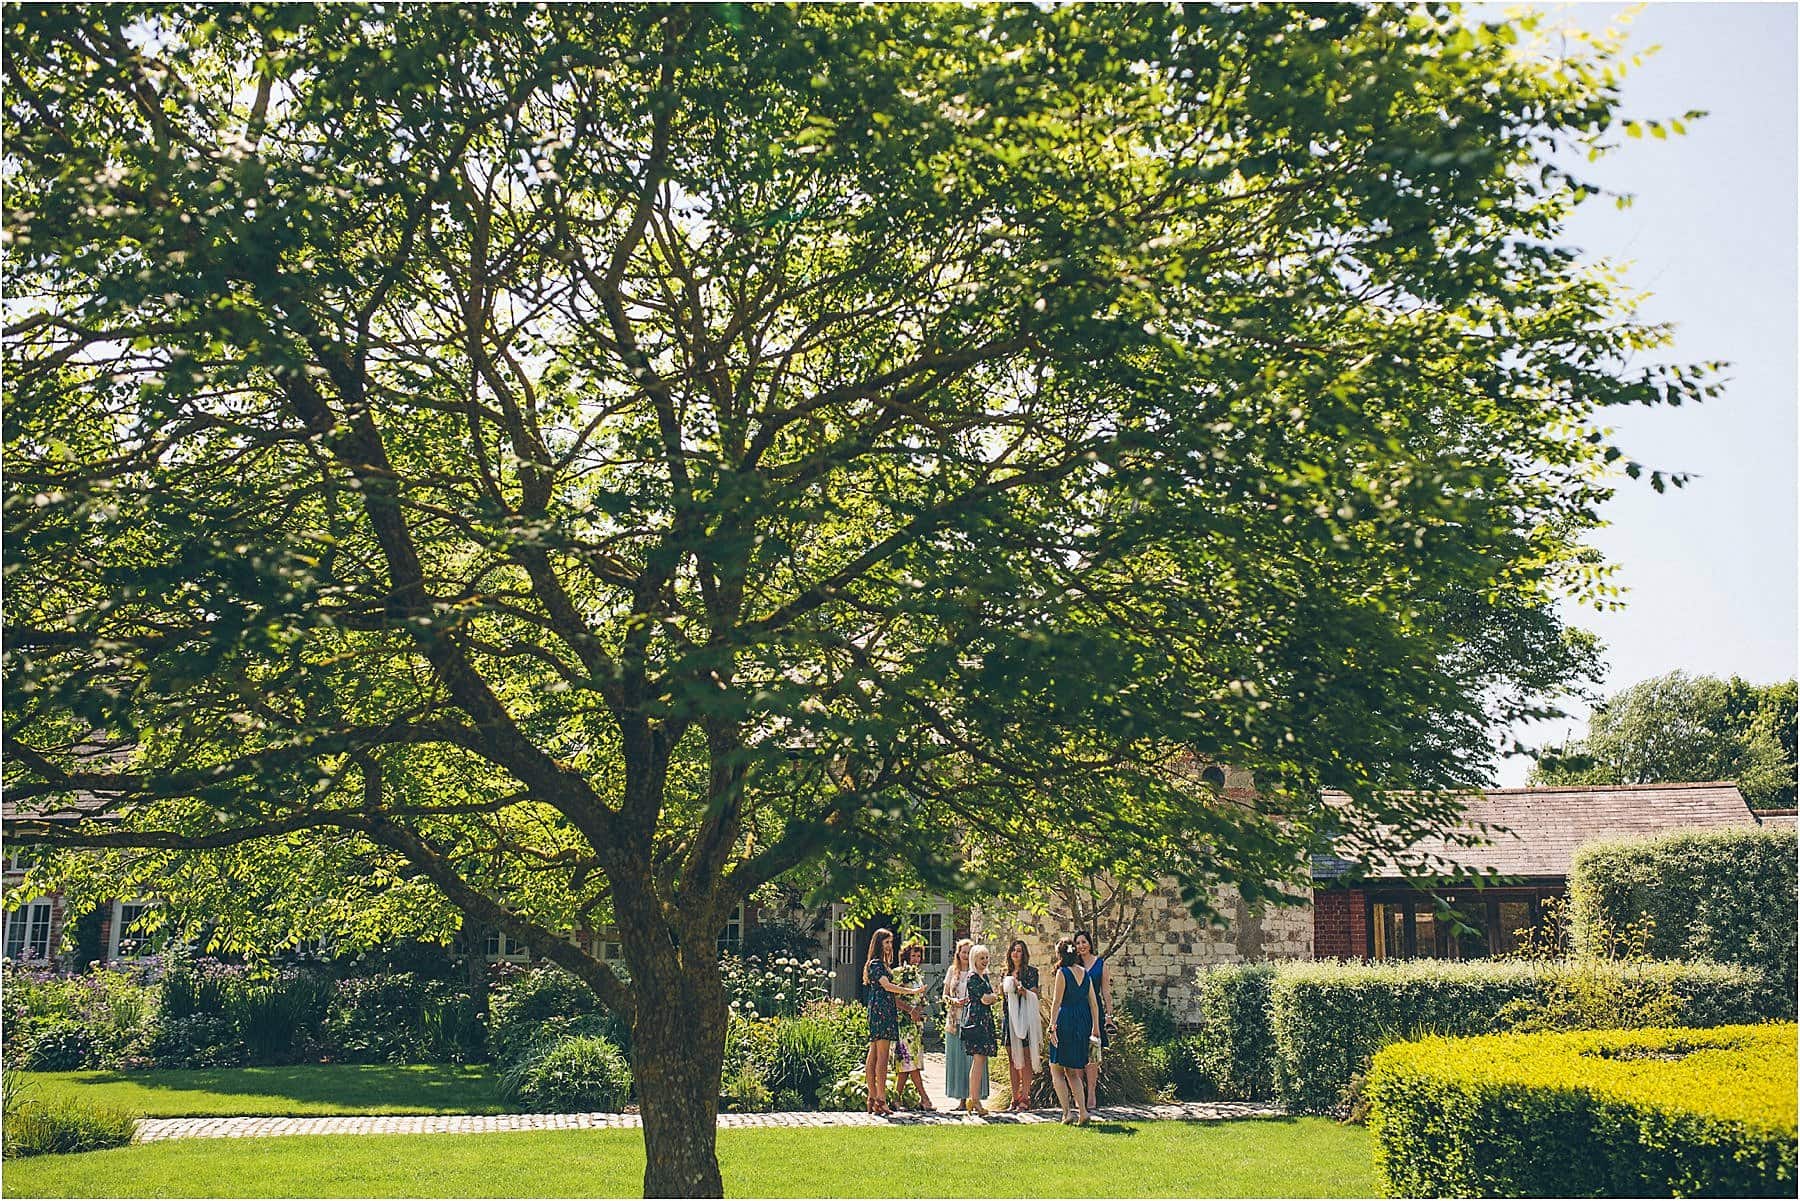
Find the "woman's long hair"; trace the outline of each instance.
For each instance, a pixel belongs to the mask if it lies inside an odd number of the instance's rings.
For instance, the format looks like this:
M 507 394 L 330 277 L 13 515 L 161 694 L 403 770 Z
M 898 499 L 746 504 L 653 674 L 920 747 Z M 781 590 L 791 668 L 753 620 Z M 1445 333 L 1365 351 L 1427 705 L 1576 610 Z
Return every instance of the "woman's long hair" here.
M 958 939 L 955 945 L 950 965 L 946 972 L 946 980 L 954 980 L 960 975 L 966 975 L 970 973 L 969 953 L 973 944 L 971 938 Z
M 1063 940 L 1057 944 L 1057 950 L 1060 967 L 1072 967 L 1080 965 L 1080 956 L 1073 938 Z
M 1088 945 L 1088 954 L 1097 958 L 1098 954 L 1096 945 L 1090 932 L 1086 930 L 1076 930 L 1070 939 L 1071 943 L 1075 943 L 1085 938 Z
M 1007 974 L 1022 976 L 1024 970 L 1029 964 L 1029 948 L 1023 939 L 1015 939 L 1008 947 L 1005 969 Z M 1018 961 L 1014 964 L 1014 951 L 1018 951 Z
M 869 958 L 865 963 L 862 975 L 862 981 L 865 986 L 870 983 L 869 965 L 879 958 L 884 963 L 890 967 L 894 965 L 894 935 L 892 931 L 884 927 L 877 929 L 871 939 Z

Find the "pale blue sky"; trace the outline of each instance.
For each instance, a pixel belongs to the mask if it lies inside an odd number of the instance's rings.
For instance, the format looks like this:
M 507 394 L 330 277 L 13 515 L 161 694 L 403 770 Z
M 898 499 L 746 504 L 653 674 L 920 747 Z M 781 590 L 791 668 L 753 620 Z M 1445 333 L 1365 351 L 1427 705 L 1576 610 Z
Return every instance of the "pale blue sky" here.
M 1623 450 L 1649 467 L 1694 473 L 1688 488 L 1657 496 L 1645 481 L 1624 484 L 1604 513 L 1612 524 L 1593 541 L 1619 567 L 1629 606 L 1621 612 L 1570 611 L 1570 619 L 1598 634 L 1607 646 L 1607 692 L 1674 669 L 1768 681 L 1794 675 L 1797 655 L 1797 378 L 1797 10 L 1792 4 L 1669 3 L 1644 6 L 1629 22 L 1632 48 L 1662 47 L 1623 84 L 1623 116 L 1660 119 L 1698 108 L 1711 114 L 1668 141 L 1626 140 L 1619 151 L 1585 168 L 1588 179 L 1637 197 L 1624 212 L 1603 201 L 1583 206 L 1569 232 L 1568 242 L 1593 255 L 1631 260 L 1628 282 L 1651 294 L 1644 315 L 1677 325 L 1672 359 L 1730 361 L 1726 395 L 1706 406 L 1620 412 L 1614 421 Z M 1600 31 L 1630 10 L 1612 3 L 1535 6 Z M 1582 733 L 1583 722 L 1562 720 L 1519 732 L 1535 746 Z M 1530 763 L 1521 756 L 1504 764 L 1500 784 L 1522 784 Z

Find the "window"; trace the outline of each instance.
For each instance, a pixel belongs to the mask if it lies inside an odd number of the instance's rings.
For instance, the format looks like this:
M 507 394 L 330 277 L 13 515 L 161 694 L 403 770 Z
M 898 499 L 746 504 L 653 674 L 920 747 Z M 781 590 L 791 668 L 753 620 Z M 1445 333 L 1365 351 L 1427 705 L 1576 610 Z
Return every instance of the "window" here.
M 16 962 L 27 959 L 46 960 L 50 959 L 51 904 L 47 899 L 29 903 L 5 916 L 5 957 Z
M 735 955 L 741 952 L 744 908 L 741 902 L 733 911 L 724 927 L 717 936 L 717 950 L 721 955 L 728 952 Z
M 1427 958 L 1454 959 L 1484 958 L 1513 951 L 1519 944 L 1519 932 L 1535 926 L 1542 901 L 1562 894 L 1559 888 L 1420 892 L 1375 894 L 1371 899 L 1369 928 L 1371 957 L 1375 959 Z
M 618 929 L 616 925 L 605 925 L 595 932 L 595 940 L 600 958 L 605 962 L 612 963 L 622 962 L 624 958 Z
M 23 872 L 29 869 L 35 861 L 35 856 L 29 847 L 15 846 L 8 851 L 5 860 L 6 871 Z
M 925 944 L 925 965 L 936 966 L 945 963 L 945 934 L 944 913 L 935 910 L 913 914 L 910 918 L 911 934 Z
M 855 965 L 855 941 L 856 933 L 854 928 L 839 926 L 835 932 L 835 963 Z
M 148 951 L 146 934 L 142 927 L 142 918 L 151 907 L 150 902 L 132 902 L 116 901 L 113 907 L 108 954 L 108 960 L 138 958 Z
M 529 957 L 529 949 L 525 944 L 500 931 L 490 929 L 486 935 L 484 951 L 488 962 L 508 961 L 513 962 L 525 962 Z

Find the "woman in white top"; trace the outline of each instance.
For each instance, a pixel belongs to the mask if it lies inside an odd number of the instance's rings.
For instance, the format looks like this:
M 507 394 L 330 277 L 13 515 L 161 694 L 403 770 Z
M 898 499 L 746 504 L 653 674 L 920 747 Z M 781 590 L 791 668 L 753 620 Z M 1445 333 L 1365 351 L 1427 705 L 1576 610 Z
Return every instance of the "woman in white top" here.
M 1014 939 L 1008 948 L 1003 987 L 1006 998 L 1006 1027 L 1009 1058 L 1011 1109 L 1020 1112 L 1030 1109 L 1032 1079 L 1040 1066 L 1043 1035 L 1039 997 L 1039 970 L 1030 963 L 1028 947 L 1022 939 Z
M 943 982 L 946 1089 L 947 1096 L 958 1101 L 967 1101 L 969 1090 L 970 1061 L 960 1035 L 967 998 L 966 987 L 970 969 L 970 953 L 973 941 L 965 937 L 956 943 L 953 959 Z M 988 1083 L 984 1072 L 979 1082 L 981 1095 L 986 1095 Z

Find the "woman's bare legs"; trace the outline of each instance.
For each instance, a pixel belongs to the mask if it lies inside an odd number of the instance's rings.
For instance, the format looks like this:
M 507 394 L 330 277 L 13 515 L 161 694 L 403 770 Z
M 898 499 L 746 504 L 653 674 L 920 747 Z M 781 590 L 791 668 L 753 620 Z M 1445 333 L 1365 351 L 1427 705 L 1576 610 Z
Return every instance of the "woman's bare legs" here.
M 1067 1123 L 1071 1118 L 1071 1090 L 1067 1072 L 1059 1066 L 1053 1065 L 1049 1069 L 1053 1086 L 1062 1108 L 1062 1122 Z
M 872 1044 L 873 1068 L 873 1078 L 880 1092 L 871 1092 L 872 1112 L 881 1113 L 889 1112 L 886 1086 L 889 1055 L 892 1043 L 884 1039 Z
M 970 1055 L 969 1095 L 969 1111 L 983 1113 L 987 1112 L 980 1098 L 980 1083 L 985 1073 L 988 1055 Z

